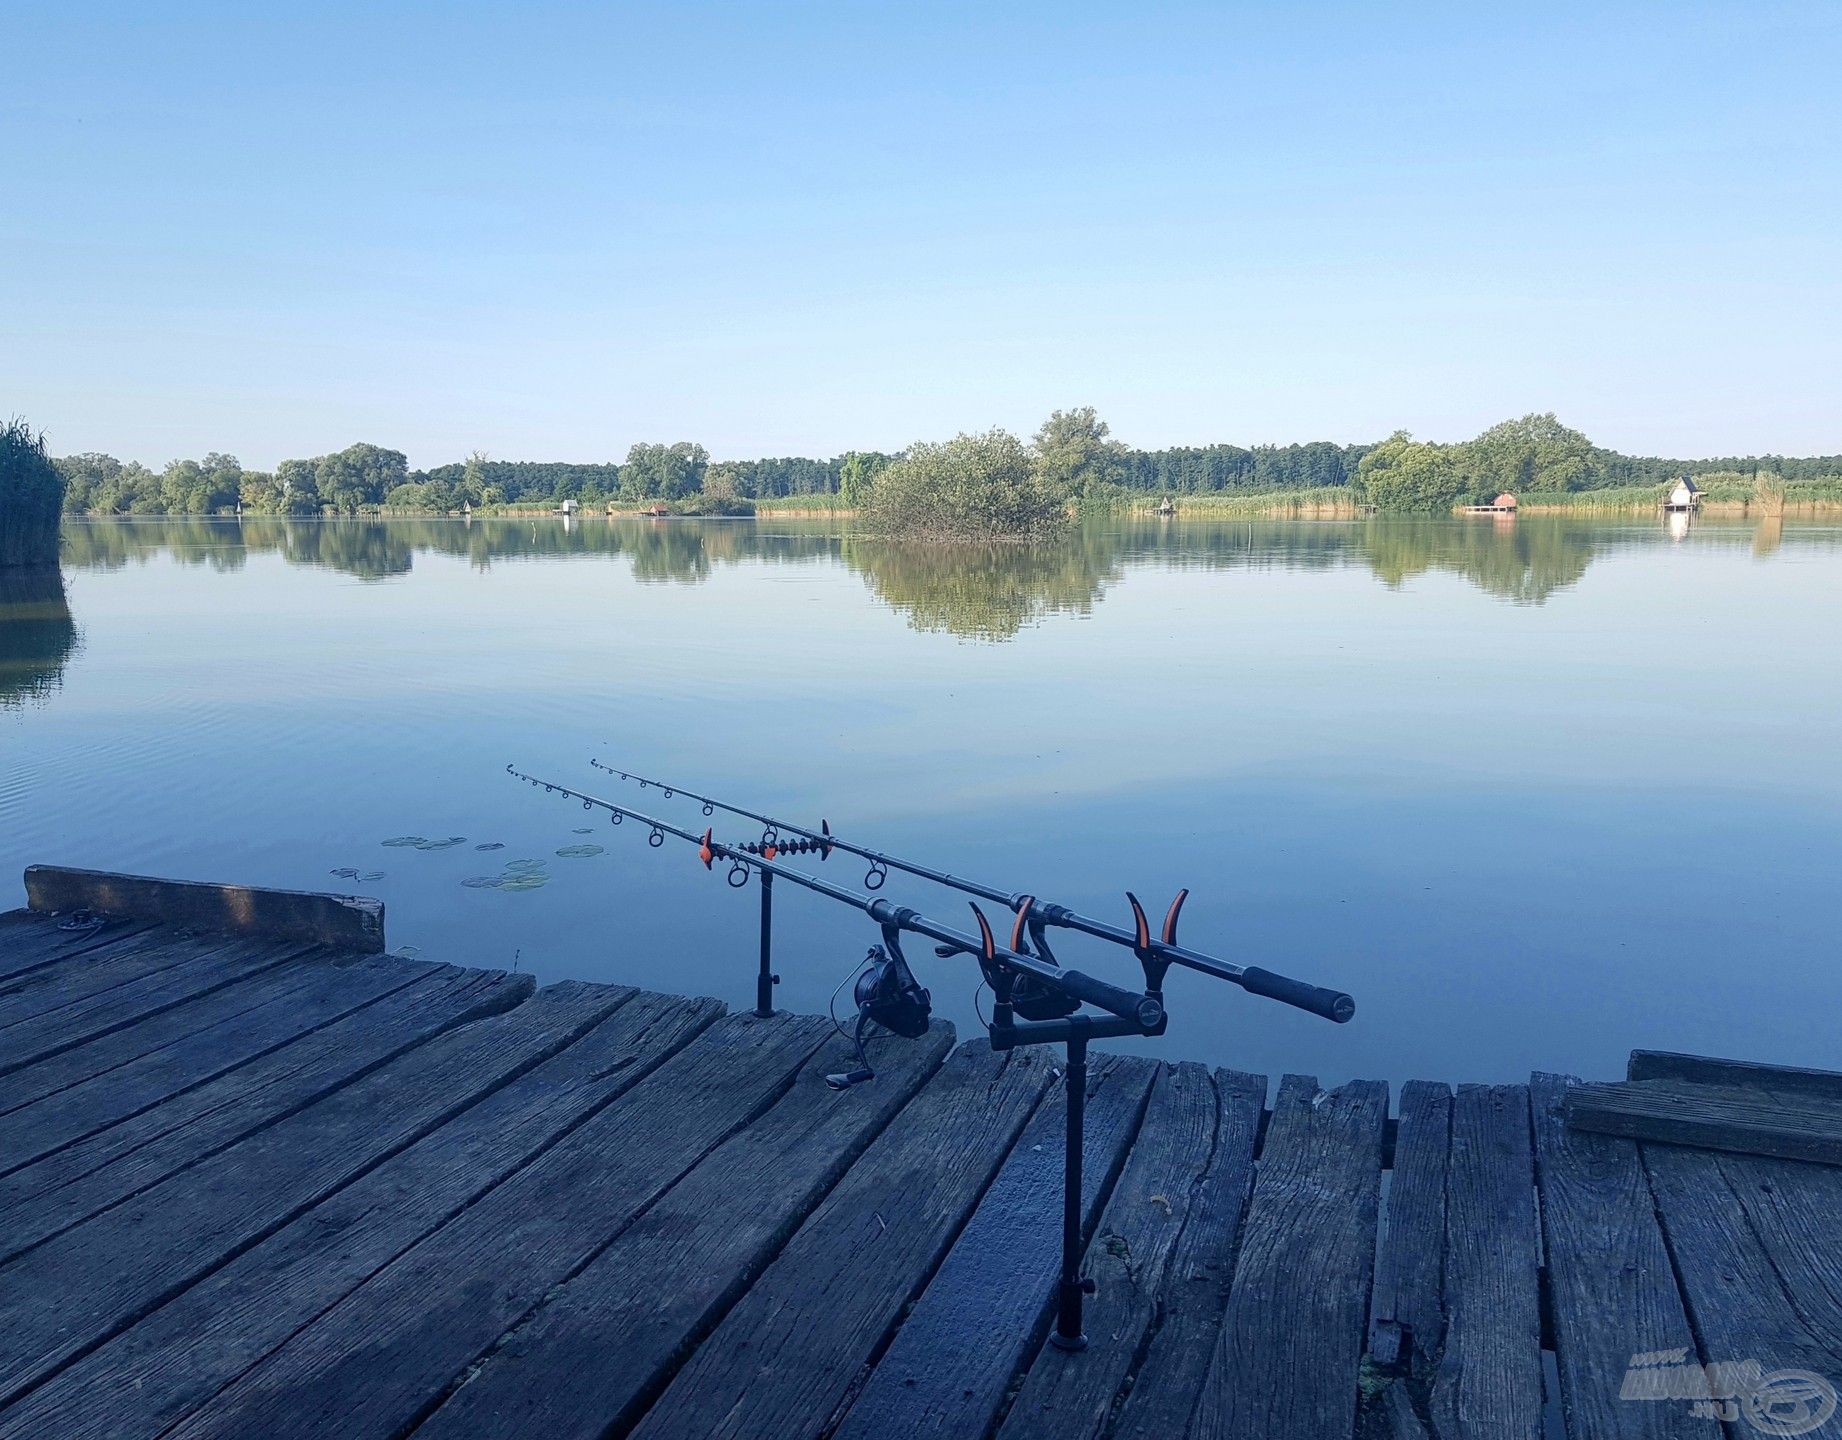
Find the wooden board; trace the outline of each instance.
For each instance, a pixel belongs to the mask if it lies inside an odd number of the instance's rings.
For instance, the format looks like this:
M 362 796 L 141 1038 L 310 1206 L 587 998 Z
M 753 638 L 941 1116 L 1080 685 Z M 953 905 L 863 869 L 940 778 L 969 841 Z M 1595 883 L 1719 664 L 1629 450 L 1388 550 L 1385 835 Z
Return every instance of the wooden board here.
M 9 1025 L 0 1032 L 5 1058 L 0 1061 L 0 1074 L 50 1057 L 253 975 L 287 963 L 304 948 L 299 945 L 220 940 L 208 948 L 202 947 L 177 963 L 164 965 L 104 990 Z
M 632 1433 L 644 1440 L 793 1437 L 821 1432 L 960 1229 L 1051 1081 L 1052 1054 L 1026 1049 L 995 1058 L 981 1040 L 961 1048 L 859 1160 L 680 1371 Z
M 1842 1102 L 1807 1091 L 1775 1091 L 1749 1086 L 1716 1086 L 1689 1081 L 1662 1079 L 1574 1086 L 1566 1094 L 1565 1111 L 1567 1123 L 1577 1129 L 1631 1138 L 1842 1166 Z
M 384 950 L 384 906 L 378 899 L 258 887 L 192 882 L 35 864 L 24 872 L 29 908 L 42 912 L 90 911 L 111 916 L 126 916 L 193 928 L 328 945 L 370 954 Z
M 604 994 L 558 986 L 505 1011 L 445 1033 L 361 1078 L 45 1242 L 0 1267 L 0 1401 L 11 1399 L 134 1322 L 158 1304 L 578 1036 L 612 1007 Z
M 1157 1320 L 1114 1426 L 1113 1440 L 1168 1440 L 1186 1434 L 1217 1342 L 1255 1168 L 1255 1146 L 1263 1123 L 1267 1078 L 1219 1069 L 1212 1076 L 1217 1102 L 1215 1142 L 1204 1172 L 1194 1189 L 1185 1223 L 1170 1259 L 1159 1298 Z
M 1836 1239 L 1842 1220 L 1842 1171 L 1794 1162 L 1646 1144 L 1642 1153 L 1698 1340 L 1687 1360 L 1706 1363 L 1717 1398 L 1730 1399 L 1739 1412 L 1732 1434 L 1799 1434 L 1827 1440 L 1842 1436 L 1842 1413 L 1817 1423 L 1842 1386 L 1842 1257 Z M 1785 1403 L 1783 1372 L 1799 1373 L 1816 1381 L 1815 1411 L 1795 1407 L 1764 1410 L 1761 1424 L 1758 1398 L 1776 1391 Z M 1651 1408 L 1683 1409 L 1681 1401 L 1651 1401 Z
M 714 1150 L 472 1370 L 450 1399 L 415 1432 L 419 1440 L 464 1440 L 487 1435 L 542 1435 L 548 1440 L 591 1440 L 626 1429 L 658 1393 L 682 1357 L 701 1341 L 862 1151 L 937 1070 L 952 1047 L 952 1028 L 936 1024 L 920 1042 L 892 1041 L 875 1058 L 876 1080 L 839 1095 L 825 1087 L 823 1075 L 853 1066 L 853 1052 L 841 1038 L 828 1042 L 775 1107 Z
M 613 1106 L 582 1125 L 359 1288 L 170 1432 L 174 1440 L 216 1436 L 308 1437 L 398 1435 L 425 1416 L 446 1389 L 555 1286 L 566 1281 L 680 1176 L 779 1097 L 832 1030 L 825 1018 L 745 1014 L 720 1021 Z
M 227 949 L 225 937 L 173 937 L 151 932 L 145 932 L 59 964 L 43 966 L 0 982 L 0 1041 L 4 1040 L 7 1029 L 19 1021 L 88 1000 L 130 980 L 141 979 L 165 968 Z
M 1001 1440 L 1095 1440 L 1105 1432 L 1173 1284 L 1171 1260 L 1194 1209 L 1218 1142 L 1218 1117 L 1223 1101 L 1207 1068 L 1188 1063 L 1161 1068 L 1138 1135 L 1088 1248 L 1082 1272 L 1098 1286 L 1086 1306 L 1085 1324 L 1092 1341 L 1087 1352 L 1069 1353 L 1046 1341 L 1040 1344 L 1002 1425 Z
M 186 1066 L 188 1055 L 217 1055 L 222 1041 L 244 1015 L 252 1029 L 262 1029 L 273 1017 L 273 1006 L 287 995 L 316 1008 L 320 997 L 354 993 L 377 998 L 421 978 L 434 967 L 409 959 L 365 959 L 332 967 L 328 950 L 311 950 L 293 963 L 167 1010 L 0 1078 L 0 1117 L 140 1061 L 168 1066 Z M 294 1033 L 305 1033 L 316 1024 L 301 1024 Z
M 295 1112 L 448 1029 L 517 1004 L 533 988 L 530 978 L 440 966 L 415 982 L 244 1067 L 145 1110 L 0 1179 L 0 1260 L 8 1259 Z
M 415 981 L 431 967 L 407 962 L 370 962 L 344 967 L 296 962 L 175 1008 L 6 1077 L 0 1088 L 15 1104 L 0 1116 L 0 1174 L 6 1173 L 229 1072 Z M 116 1064 L 109 1063 L 121 1049 L 144 1049 L 158 1032 L 182 1031 L 164 1045 Z M 120 1047 L 110 1043 L 135 1031 L 145 1032 Z M 99 1065 L 102 1072 L 59 1084 Z
M 1014 1378 L 1042 1341 L 1060 1269 L 1066 1110 L 1064 1090 L 1058 1085 L 1042 1105 L 834 1433 L 835 1440 L 878 1440 L 878 1436 L 957 1437 L 987 1433 Z M 1089 1062 L 1082 1192 L 1083 1234 L 1091 1233 L 1102 1201 L 1111 1190 L 1137 1132 L 1159 1065 L 1144 1058 L 1096 1054 Z
M 1409 1080 L 1402 1088 L 1384 1235 L 1377 1254 L 1369 1340 L 1371 1360 L 1386 1371 L 1428 1379 L 1444 1347 L 1445 1323 L 1444 1285 L 1447 1189 L 1451 1145 L 1452 1093 L 1448 1085 Z
M 1569 1082 L 1565 1077 L 1537 1073 L 1530 1086 L 1548 1292 L 1564 1419 L 1571 1440 L 1720 1440 L 1721 1426 L 1683 1414 L 1679 1407 L 1619 1398 L 1635 1356 L 1677 1350 L 1692 1354 L 1695 1342 L 1635 1143 L 1569 1128 L 1561 1112 Z
M 716 1001 L 638 994 L 550 1060 L 530 1070 L 312 1209 L 58 1375 L 0 1416 L 3 1440 L 152 1440 L 398 1257 L 548 1147 L 575 1125 L 625 1094 L 714 1022 L 723 1009 Z
M 1432 1378 L 1429 1408 L 1432 1434 L 1479 1440 L 1539 1440 L 1543 1427 L 1542 1337 L 1539 1286 L 1540 1265 L 1527 1086 L 1460 1085 L 1453 1105 L 1444 1275 L 1445 1341 Z
M 1842 1072 L 1775 1065 L 1658 1051 L 1634 1050 L 1629 1057 L 1627 1081 L 1672 1080 L 1724 1086 L 1754 1086 L 1774 1091 L 1805 1094 L 1815 1097 L 1842 1100 Z
M 1382 1138 L 1388 1107 L 1385 1084 L 1360 1080 L 1326 1093 L 1309 1077 L 1287 1076 L 1281 1085 L 1259 1163 L 1223 1323 L 1191 1431 L 1198 1440 L 1317 1440 L 1352 1432 L 1375 1246 Z
M 24 911 L 13 911 L 0 915 L 0 978 L 15 977 L 72 957 L 84 955 L 152 929 L 154 922 L 142 920 L 112 920 L 91 928 L 64 930 L 60 919 Z

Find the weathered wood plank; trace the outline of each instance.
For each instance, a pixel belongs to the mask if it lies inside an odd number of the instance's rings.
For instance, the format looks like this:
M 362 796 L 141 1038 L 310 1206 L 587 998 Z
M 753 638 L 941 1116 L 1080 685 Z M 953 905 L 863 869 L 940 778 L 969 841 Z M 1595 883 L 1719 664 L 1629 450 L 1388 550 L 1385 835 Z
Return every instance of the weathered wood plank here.
M 632 1433 L 645 1439 L 720 1440 L 807 1436 L 820 1432 L 961 1227 L 1051 1082 L 1052 1055 L 1032 1049 L 994 1058 L 983 1041 L 963 1046 L 857 1162 L 689 1360 Z
M 106 915 L 133 917 L 200 929 L 327 945 L 369 954 L 384 950 L 384 906 L 378 899 L 268 888 L 192 882 L 35 864 L 24 872 L 29 908 L 39 912 L 87 910 Z
M 1191 1432 L 1201 1440 L 1322 1440 L 1352 1432 L 1375 1246 L 1382 1136 L 1388 1109 L 1386 1085 L 1361 1080 L 1325 1093 L 1309 1077 L 1287 1076 L 1281 1086 L 1261 1157 L 1223 1323 Z
M 872 1440 L 887 1435 L 953 1437 L 987 1434 L 1013 1379 L 1042 1341 L 1059 1270 L 1066 1104 L 1059 1086 L 1037 1113 L 833 1434 L 836 1440 Z M 1144 1058 L 1104 1054 L 1090 1060 L 1082 1198 L 1083 1234 L 1091 1234 L 1098 1210 L 1125 1162 L 1160 1066 Z
M 92 928 L 62 930 L 62 919 L 26 911 L 10 911 L 0 917 L 0 979 L 13 977 L 109 946 L 154 928 L 154 922 L 143 920 L 107 920 Z
M 1543 1428 L 1542 1345 L 1539 1281 L 1540 1266 L 1527 1086 L 1461 1085 L 1453 1106 L 1444 1288 L 1446 1339 L 1432 1381 L 1429 1411 L 1434 1435 L 1472 1440 L 1539 1440 Z
M 1443 1348 L 1445 1325 L 1444 1277 L 1447 1187 L 1451 1143 L 1452 1092 L 1445 1084 L 1411 1080 L 1402 1087 L 1392 1181 L 1388 1195 L 1385 1236 L 1378 1249 L 1369 1341 L 1371 1360 L 1385 1370 L 1427 1379 Z
M 1842 1165 L 1842 1102 L 1807 1091 L 1795 1092 L 1660 1079 L 1574 1086 L 1566 1092 L 1565 1119 L 1573 1128 L 1629 1138 L 1837 1165 Z
M 501 1010 L 530 992 L 531 979 L 441 965 L 418 981 L 229 1074 L 188 1091 L 0 1178 L 0 1260 L 8 1259 L 308 1105 L 436 1035 L 466 1021 Z
M 1678 1407 L 1619 1398 L 1634 1356 L 1679 1349 L 1692 1356 L 1695 1343 L 1635 1143 L 1568 1128 L 1561 1113 L 1568 1079 L 1537 1073 L 1530 1085 L 1549 1299 L 1565 1423 L 1571 1440 L 1717 1440 L 1722 1431 L 1714 1422 L 1694 1419 Z
M 1264 1077 L 1217 1069 L 1212 1078 L 1219 1098 L 1214 1148 L 1169 1263 L 1159 1302 L 1159 1319 L 1117 1419 L 1112 1440 L 1173 1440 L 1186 1434 L 1216 1345 L 1255 1169 L 1254 1151 L 1263 1120 L 1267 1083 Z
M 1086 1253 L 1082 1272 L 1098 1286 L 1087 1304 L 1085 1321 L 1092 1343 L 1088 1351 L 1073 1355 L 1043 1340 L 1000 1429 L 1001 1440 L 1095 1440 L 1105 1432 L 1143 1344 L 1157 1322 L 1170 1279 L 1169 1264 L 1191 1214 L 1217 1143 L 1217 1116 L 1222 1102 L 1207 1068 L 1187 1063 L 1161 1069 L 1137 1136 Z
M 121 984 L 226 948 L 229 943 L 223 936 L 200 937 L 146 931 L 60 964 L 43 966 L 0 982 L 0 1043 L 4 1043 L 6 1028 L 23 1020 L 92 998 Z
M 921 1042 L 899 1042 L 877 1061 L 876 1081 L 840 1097 L 826 1089 L 823 1076 L 851 1065 L 849 1046 L 834 1039 L 809 1063 L 785 1098 L 703 1160 L 478 1365 L 449 1400 L 415 1432 L 419 1440 L 464 1440 L 485 1435 L 542 1435 L 548 1440 L 591 1440 L 626 1429 L 668 1380 L 677 1363 L 713 1326 L 855 1159 L 943 1062 L 953 1043 L 950 1027 L 936 1025 Z
M 474 1205 L 409 1251 L 172 1430 L 173 1440 L 212 1436 L 319 1437 L 335 1430 L 344 1437 L 392 1437 L 423 1418 L 472 1362 L 699 1160 L 778 1099 L 832 1031 L 824 1017 L 758 1017 L 748 1012 L 720 1021 L 610 1109 L 589 1120 Z
M 1674 1080 L 1721 1086 L 1754 1086 L 1774 1091 L 1805 1094 L 1817 1098 L 1842 1099 L 1842 1072 L 1649 1050 L 1633 1050 L 1629 1056 L 1627 1081 Z
M 218 991 L 10 1075 L 3 1084 L 9 1098 L 20 1101 L 0 1116 L 0 1175 L 9 1172 L 231 1071 L 411 983 L 432 968 L 415 962 L 369 959 L 353 965 L 293 962 Z M 114 1040 L 155 1026 L 186 1029 L 155 1050 L 109 1066 Z M 67 1085 L 60 1079 L 101 1063 L 103 1071 Z M 145 1035 L 132 1042 L 144 1048 Z
M 287 963 L 303 948 L 297 944 L 233 941 L 121 983 L 94 995 L 20 1021 L 0 1031 L 6 1057 L 0 1060 L 1 1074 L 70 1049 L 245 978 Z
M 1726 1403 L 1735 1434 L 1809 1435 L 1824 1440 L 1842 1436 L 1842 1415 L 1832 1411 L 1842 1377 L 1842 1171 L 1789 1161 L 1732 1155 L 1660 1145 L 1643 1145 L 1642 1154 L 1697 1335 L 1705 1362 L 1713 1400 Z M 1650 1407 L 1686 1408 L 1685 1400 L 1646 1401 Z M 1815 1378 L 1815 1385 L 1782 1377 L 1787 1370 Z
M 560 984 L 518 1005 L 444 1033 L 358 1080 L 0 1266 L 0 1401 L 14 1398 L 114 1335 L 158 1305 L 525 1070 L 556 1053 L 614 1008 L 623 992 Z M 525 992 L 502 975 L 500 1005 Z
M 426 962 L 380 957 L 351 958 L 341 951 L 307 951 L 290 963 L 149 1017 L 80 1046 L 0 1077 L 0 1116 L 184 1042 L 239 1015 L 250 1014 L 274 1003 L 283 994 L 306 995 L 323 986 L 326 973 L 386 975 L 399 987 L 434 969 Z
M 153 1440 L 395 1259 L 536 1156 L 577 1123 L 624 1095 L 720 1017 L 720 1003 L 640 993 L 551 1059 L 524 1074 L 324 1201 L 50 1380 L 0 1417 L 0 1440 Z

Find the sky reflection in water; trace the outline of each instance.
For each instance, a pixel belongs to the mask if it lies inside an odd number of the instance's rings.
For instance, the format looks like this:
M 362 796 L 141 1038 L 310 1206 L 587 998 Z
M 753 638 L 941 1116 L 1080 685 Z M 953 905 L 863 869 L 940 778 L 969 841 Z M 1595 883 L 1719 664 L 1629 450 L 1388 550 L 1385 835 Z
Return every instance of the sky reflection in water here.
M 0 860 L 14 872 L 34 860 L 332 890 L 379 869 L 392 942 L 434 957 L 750 999 L 756 903 L 671 848 L 509 781 L 506 762 L 608 794 L 591 753 L 980 876 L 1123 919 L 1127 887 L 1158 905 L 1187 883 L 1186 937 L 1200 947 L 1351 990 L 1361 1010 L 1338 1028 L 1178 971 L 1162 1053 L 1275 1072 L 1503 1081 L 1540 1067 L 1611 1076 L 1636 1044 L 1836 1066 L 1842 982 L 1828 903 L 1842 851 L 1842 674 L 1829 635 L 1842 593 L 1842 526 L 1705 521 L 1674 537 L 1658 522 L 1523 520 L 1094 523 L 1047 550 L 944 553 L 855 537 L 814 521 L 98 522 L 68 527 L 64 577 L 10 578 L 0 595 Z M 861 916 L 783 889 L 777 931 L 784 1004 L 816 1011 L 875 936 Z M 916 953 L 940 1013 L 973 1025 L 970 966 Z M 958 923 L 964 899 L 895 879 L 887 893 Z M 1125 982 L 1130 956 L 1068 942 L 1065 959 Z M 672 819 L 702 822 L 694 805 L 631 792 Z M 545 883 L 468 887 L 465 880 L 542 874 Z M 863 867 L 838 855 L 826 873 L 855 885 Z M 440 849 L 382 844 L 405 836 L 465 842 Z

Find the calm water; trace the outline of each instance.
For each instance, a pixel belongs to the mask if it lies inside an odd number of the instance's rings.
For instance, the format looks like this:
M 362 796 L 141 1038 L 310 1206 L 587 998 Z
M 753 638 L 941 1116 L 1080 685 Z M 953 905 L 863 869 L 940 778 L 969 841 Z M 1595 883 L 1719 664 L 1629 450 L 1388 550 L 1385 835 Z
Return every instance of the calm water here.
M 957 556 L 879 545 L 800 522 L 110 522 L 69 527 L 63 590 L 0 581 L 0 869 L 36 861 L 382 895 L 392 944 L 442 958 L 751 1000 L 756 898 L 704 873 L 690 854 L 510 781 L 507 762 L 622 799 L 590 755 L 688 783 L 1123 921 L 1128 887 L 1158 909 L 1187 884 L 1186 939 L 1202 947 L 1352 991 L 1360 1014 L 1338 1028 L 1183 971 L 1172 972 L 1173 1025 L 1160 1051 L 1273 1072 L 1495 1080 L 1546 1068 L 1612 1076 L 1635 1045 L 1842 1066 L 1842 961 L 1834 916 L 1842 837 L 1841 525 L 1701 522 L 1683 536 L 1652 522 L 1110 523 L 1045 553 Z M 782 886 L 776 900 L 783 1004 L 818 1011 L 876 935 L 861 916 Z M 915 947 L 911 957 L 962 1034 L 973 1024 L 973 967 Z M 1068 939 L 1063 958 L 1130 983 L 1130 955 Z M 960 922 L 964 900 L 895 878 L 886 893 Z M 541 889 L 467 888 L 518 860 L 545 861 Z M 632 791 L 623 798 L 697 825 L 696 807 Z M 835 855 L 825 872 L 855 886 L 863 865 Z M 430 851 L 382 843 L 408 836 L 465 842 Z

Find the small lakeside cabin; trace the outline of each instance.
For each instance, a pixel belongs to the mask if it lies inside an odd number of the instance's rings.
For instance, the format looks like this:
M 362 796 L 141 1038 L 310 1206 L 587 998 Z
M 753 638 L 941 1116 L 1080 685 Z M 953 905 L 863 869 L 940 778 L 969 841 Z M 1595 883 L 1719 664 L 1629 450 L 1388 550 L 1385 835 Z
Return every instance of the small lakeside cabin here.
M 567 517 L 575 515 L 580 507 L 578 501 L 572 498 L 563 500 L 557 508 L 557 513 Z
M 1513 493 L 1502 492 L 1490 503 L 1465 506 L 1465 513 L 1488 514 L 1515 514 L 1518 508 L 1518 499 Z
M 1689 512 L 1698 509 L 1703 494 L 1691 477 L 1684 475 L 1677 482 L 1662 502 L 1662 508 L 1669 512 Z

